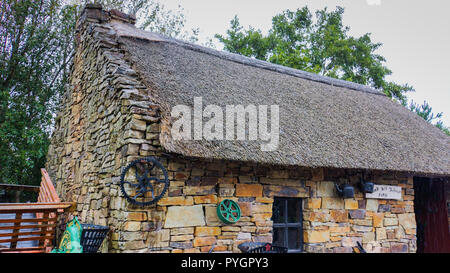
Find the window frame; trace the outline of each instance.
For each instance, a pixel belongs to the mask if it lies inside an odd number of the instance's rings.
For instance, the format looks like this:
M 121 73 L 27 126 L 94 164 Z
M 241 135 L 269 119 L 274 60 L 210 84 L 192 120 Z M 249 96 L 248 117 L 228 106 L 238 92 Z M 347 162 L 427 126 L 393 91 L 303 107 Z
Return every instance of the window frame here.
M 298 228 L 300 232 L 299 245 L 298 249 L 288 249 L 288 253 L 303 253 L 303 242 L 304 244 L 303 235 L 303 198 L 279 197 L 274 196 L 274 204 L 276 203 L 275 200 L 277 199 L 284 202 L 284 223 L 277 223 L 273 222 L 273 226 L 272 241 L 274 234 L 274 229 L 276 228 L 280 229 L 284 229 L 284 236 L 283 240 L 285 246 L 289 247 L 289 228 Z M 294 223 L 287 222 L 289 218 L 288 215 L 288 200 L 295 200 L 298 204 L 298 210 L 299 214 L 298 217 L 299 221 Z M 272 219 L 273 217 L 274 206 L 272 209 Z

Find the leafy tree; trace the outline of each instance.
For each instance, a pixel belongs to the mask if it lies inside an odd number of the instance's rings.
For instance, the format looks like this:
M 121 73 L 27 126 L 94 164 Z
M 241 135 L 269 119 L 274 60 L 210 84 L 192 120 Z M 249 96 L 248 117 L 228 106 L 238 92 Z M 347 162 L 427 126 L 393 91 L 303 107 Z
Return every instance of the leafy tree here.
M 343 25 L 342 17 L 344 12 L 344 8 L 338 7 L 333 12 L 326 9 L 316 11 L 315 18 L 306 6 L 295 11 L 287 10 L 273 17 L 272 22 L 272 27 L 267 35 L 263 35 L 260 30 L 256 30 L 251 27 L 247 30 L 243 29 L 236 15 L 231 21 L 231 24 L 226 36 L 216 34 L 216 38 L 224 44 L 225 50 L 235 53 L 310 72 L 367 85 L 383 91 L 390 97 L 397 100 L 405 105 L 406 101 L 405 92 L 414 90 L 407 84 L 402 85 L 387 81 L 385 77 L 393 73 L 384 64 L 385 58 L 375 52 L 382 44 L 372 42 L 369 33 L 365 34 L 360 37 L 353 37 L 348 34 L 349 27 Z
M 1 0 L 0 5 L 0 183 L 39 185 L 40 179 L 40 169 L 44 166 L 55 114 L 61 96 L 68 81 L 69 70 L 74 54 L 74 34 L 76 21 L 80 14 L 83 6 L 89 1 L 81 0 Z M 116 8 L 123 11 L 136 14 L 141 27 L 170 36 L 196 41 L 196 31 L 190 33 L 184 30 L 185 18 L 180 10 L 173 12 L 165 9 L 163 5 L 151 0 L 104 0 L 100 2 L 107 8 Z
M 66 69 L 69 57 L 64 46 L 67 42 L 63 33 L 70 32 L 70 16 L 67 16 L 68 10 L 61 7 L 59 1 L 53 0 L 42 1 L 28 0 L 5 0 L 0 3 L 0 148 L 0 183 L 38 184 L 40 177 L 40 168 L 44 165 L 48 144 L 53 111 L 64 84 L 67 73 Z
M 442 121 L 439 121 L 434 125 L 438 128 L 443 131 L 446 135 L 450 136 L 450 128 L 445 126 Z
M 409 109 L 417 114 L 425 120 L 430 123 L 432 124 L 433 120 L 439 119 L 441 118 L 443 114 L 442 112 L 435 114 L 432 111 L 432 107 L 425 101 L 421 106 L 413 102 L 415 101 L 411 101 L 409 105 Z M 450 129 L 444 126 L 443 122 L 440 120 L 438 120 L 435 125 L 437 127 L 440 129 L 445 133 L 450 136 Z

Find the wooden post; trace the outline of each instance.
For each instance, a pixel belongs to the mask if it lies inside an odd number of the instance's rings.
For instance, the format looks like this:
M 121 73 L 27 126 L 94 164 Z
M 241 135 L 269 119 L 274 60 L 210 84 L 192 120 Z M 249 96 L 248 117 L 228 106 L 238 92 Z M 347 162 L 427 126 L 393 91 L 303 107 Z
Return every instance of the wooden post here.
M 20 191 L 15 191 L 15 201 L 13 202 L 17 203 L 20 203 Z
M 41 230 L 41 234 L 40 236 L 42 237 L 47 235 L 47 227 L 42 227 Z M 39 247 L 42 247 L 46 245 L 46 243 L 47 239 L 40 239 L 39 242 Z M 49 217 L 49 213 L 44 211 L 43 216 L 44 219 Z M 48 224 L 50 224 L 50 221 L 47 221 Z
M 17 239 L 20 232 L 20 230 L 18 229 L 13 229 L 13 234 L 11 238 L 12 238 L 12 240 L 10 244 L 10 248 L 13 249 L 17 248 Z M 15 219 L 17 220 L 22 219 L 22 213 L 17 211 Z M 20 220 L 19 222 L 18 220 L 15 224 L 14 222 L 14 227 L 19 227 L 21 224 Z

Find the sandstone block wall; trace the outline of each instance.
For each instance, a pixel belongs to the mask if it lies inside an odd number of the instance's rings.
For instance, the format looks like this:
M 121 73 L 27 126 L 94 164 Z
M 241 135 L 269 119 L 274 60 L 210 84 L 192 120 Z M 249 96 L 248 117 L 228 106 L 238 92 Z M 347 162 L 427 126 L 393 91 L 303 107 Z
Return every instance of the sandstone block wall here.
M 162 159 L 167 167 L 171 181 L 168 194 L 152 208 L 141 208 L 131 213 L 134 223 L 126 233 L 135 231 L 140 222 L 142 238 L 125 242 L 129 251 L 187 252 L 207 252 L 214 245 L 214 251 L 240 252 L 238 245 L 246 241 L 261 242 L 272 242 L 272 214 L 274 197 L 292 197 L 301 198 L 303 203 L 303 228 L 304 252 L 351 252 L 358 240 L 370 252 L 416 252 L 416 230 L 413 203 L 412 179 L 401 174 L 385 173 L 372 173 L 377 184 L 402 186 L 402 200 L 387 200 L 367 199 L 358 191 L 354 199 L 343 199 L 337 196 L 334 186 L 335 181 L 351 181 L 356 188 L 361 173 L 338 170 L 296 168 L 288 169 L 266 166 L 250 165 L 245 163 L 224 161 L 199 161 L 176 159 Z M 243 217 L 235 224 L 229 225 L 223 223 L 217 218 L 216 207 L 223 199 L 232 199 L 240 205 Z M 136 212 L 141 216 L 141 221 L 134 218 Z M 154 228 L 150 231 L 145 228 L 149 223 Z M 114 237 L 120 245 L 120 233 Z M 184 215 L 196 215 L 196 217 L 184 217 Z M 155 212 L 160 212 L 156 217 Z

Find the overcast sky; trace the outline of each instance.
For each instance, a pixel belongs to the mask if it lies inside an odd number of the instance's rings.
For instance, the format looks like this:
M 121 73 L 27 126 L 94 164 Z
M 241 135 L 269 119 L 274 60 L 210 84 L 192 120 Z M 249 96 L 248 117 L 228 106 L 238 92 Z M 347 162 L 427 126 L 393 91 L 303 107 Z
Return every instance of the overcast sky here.
M 450 126 L 450 0 L 293 0 L 165 0 L 161 1 L 167 8 L 176 9 L 179 4 L 183 7 L 188 27 L 200 28 L 200 42 L 204 42 L 209 38 L 213 38 L 216 33 L 225 34 L 234 15 L 238 15 L 241 24 L 246 28 L 250 25 L 266 33 L 271 27 L 271 17 L 287 9 L 295 10 L 306 5 L 313 11 L 327 7 L 334 10 L 337 5 L 345 7 L 344 24 L 350 27 L 350 35 L 359 36 L 365 33 L 372 33 L 372 42 L 380 42 L 384 45 L 376 52 L 386 58 L 386 66 L 394 72 L 388 79 L 400 84 L 407 83 L 411 85 L 417 90 L 413 93 L 408 93 L 408 97 L 421 105 L 425 99 L 433 108 L 433 112 L 444 112 L 443 121 L 446 126 Z

